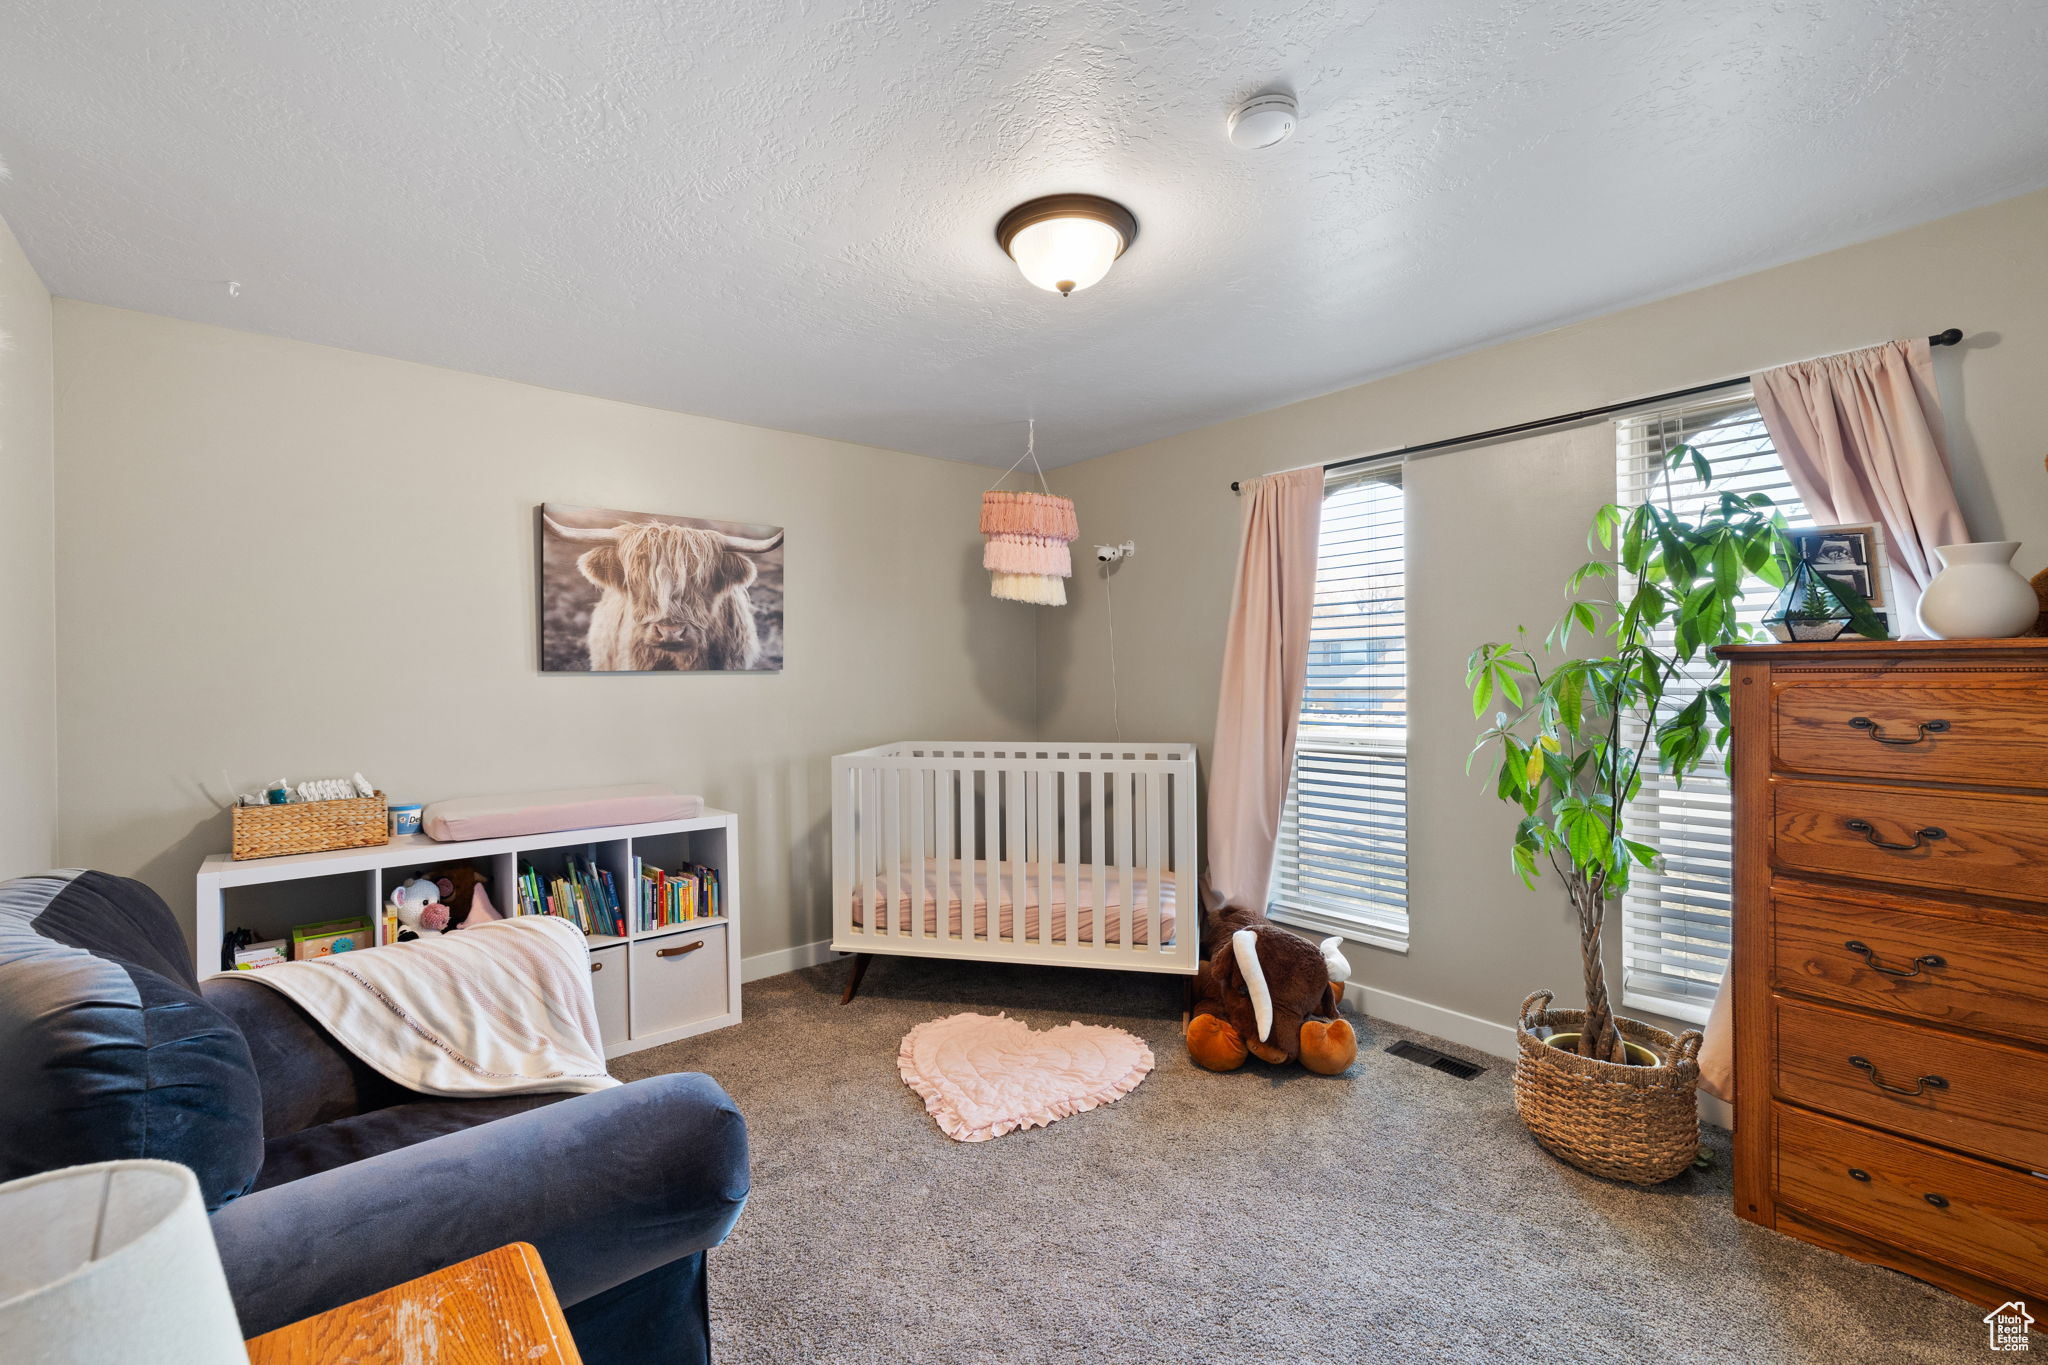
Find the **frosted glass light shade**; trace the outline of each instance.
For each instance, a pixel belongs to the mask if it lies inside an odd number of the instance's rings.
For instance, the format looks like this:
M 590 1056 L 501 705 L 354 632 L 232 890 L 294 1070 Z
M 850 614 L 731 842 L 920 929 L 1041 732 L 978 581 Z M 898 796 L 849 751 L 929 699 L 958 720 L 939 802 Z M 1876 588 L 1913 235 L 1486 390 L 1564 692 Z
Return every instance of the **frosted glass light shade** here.
M 1107 223 L 1083 218 L 1053 218 L 1025 227 L 1012 241 L 1010 251 L 1024 277 L 1037 287 L 1065 295 L 1096 283 L 1106 274 L 1123 247 L 1122 237 Z
M 1034 199 L 1011 210 L 997 226 L 997 243 L 1011 256 L 1027 280 L 1038 287 L 1065 295 L 1098 282 L 1136 238 L 1138 222 L 1126 207 L 1096 195 L 1064 194 Z
M 87 1362 L 119 1362 L 123 1365 L 247 1365 L 246 1351 L 195 1177 L 187 1167 L 165 1161 L 125 1160 L 65 1168 L 0 1185 L 0 1226 L 9 1230 L 0 1243 L 0 1339 L 8 1365 L 83 1365 Z

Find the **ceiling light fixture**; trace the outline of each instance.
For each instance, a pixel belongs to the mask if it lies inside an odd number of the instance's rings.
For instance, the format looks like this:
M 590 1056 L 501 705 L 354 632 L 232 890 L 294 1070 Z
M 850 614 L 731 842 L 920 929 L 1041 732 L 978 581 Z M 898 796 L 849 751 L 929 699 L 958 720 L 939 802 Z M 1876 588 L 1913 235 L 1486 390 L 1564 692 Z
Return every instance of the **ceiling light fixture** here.
M 1067 296 L 1100 280 L 1137 237 L 1138 222 L 1127 208 L 1111 200 L 1090 194 L 1063 194 L 1043 197 L 1017 206 L 1004 215 L 996 227 L 996 239 L 1031 284 Z

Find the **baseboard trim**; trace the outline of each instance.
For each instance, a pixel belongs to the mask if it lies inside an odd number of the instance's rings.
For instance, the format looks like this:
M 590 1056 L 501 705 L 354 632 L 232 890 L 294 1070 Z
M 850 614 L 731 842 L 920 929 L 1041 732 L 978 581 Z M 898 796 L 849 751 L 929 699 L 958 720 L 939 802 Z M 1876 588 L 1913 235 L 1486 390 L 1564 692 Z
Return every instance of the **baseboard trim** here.
M 743 958 L 741 964 L 741 979 L 744 984 L 833 961 L 834 957 L 829 938 Z
M 1514 1027 L 1353 982 L 1345 985 L 1345 1003 L 1371 1017 L 1438 1037 L 1501 1059 L 1513 1060 L 1519 1052 Z M 1702 1090 L 1697 1097 L 1701 1122 L 1732 1131 L 1735 1125 L 1732 1105 Z
M 1505 1060 L 1516 1056 L 1516 1041 L 1513 1027 L 1354 982 L 1345 984 L 1345 1002 L 1374 1018 L 1439 1037 Z

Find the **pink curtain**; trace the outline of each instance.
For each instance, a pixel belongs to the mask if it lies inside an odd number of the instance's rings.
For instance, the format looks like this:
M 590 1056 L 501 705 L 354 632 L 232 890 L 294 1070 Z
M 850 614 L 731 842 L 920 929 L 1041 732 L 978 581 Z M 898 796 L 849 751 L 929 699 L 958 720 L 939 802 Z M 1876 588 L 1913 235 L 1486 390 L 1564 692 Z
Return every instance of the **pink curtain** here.
M 1264 910 L 1289 778 L 1306 670 L 1316 571 L 1323 484 L 1323 469 L 1312 467 L 1256 479 L 1246 487 L 1243 533 L 1224 656 L 1207 803 L 1208 903 Z
M 1938 570 L 1935 547 L 1969 541 L 1949 473 L 1928 341 L 1918 337 L 1765 371 L 1755 383 L 1756 402 L 1786 470 L 1817 525 L 1880 523 L 1899 578 L 1917 597 Z M 1909 600 L 1893 603 L 1893 633 L 1904 633 L 1915 625 Z
M 1756 402 L 1787 472 L 1817 525 L 1880 523 L 1897 582 L 1917 596 L 1937 572 L 1936 547 L 1969 541 L 1948 468 L 1928 341 L 1914 338 L 1765 371 L 1755 382 Z M 1699 1057 L 1702 1088 L 1733 1103 L 1733 1002 L 1724 986 L 1714 1002 Z M 1893 601 L 1890 620 L 1895 635 L 1914 631 L 1913 600 Z

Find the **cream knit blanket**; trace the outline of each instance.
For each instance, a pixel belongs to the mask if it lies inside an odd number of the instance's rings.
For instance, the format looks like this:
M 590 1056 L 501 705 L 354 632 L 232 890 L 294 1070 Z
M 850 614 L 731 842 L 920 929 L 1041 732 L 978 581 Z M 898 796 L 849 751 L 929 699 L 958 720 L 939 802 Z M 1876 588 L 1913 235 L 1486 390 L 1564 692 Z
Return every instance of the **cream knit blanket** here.
M 583 933 L 565 918 L 539 915 L 484 922 L 452 933 L 237 974 L 278 990 L 303 1008 L 344 1047 L 389 1079 L 419 1093 L 446 1098 L 600 1090 L 620 1083 L 607 1074 L 590 982 L 589 952 Z

